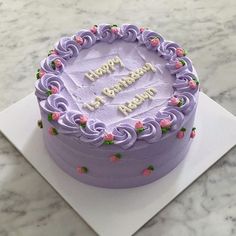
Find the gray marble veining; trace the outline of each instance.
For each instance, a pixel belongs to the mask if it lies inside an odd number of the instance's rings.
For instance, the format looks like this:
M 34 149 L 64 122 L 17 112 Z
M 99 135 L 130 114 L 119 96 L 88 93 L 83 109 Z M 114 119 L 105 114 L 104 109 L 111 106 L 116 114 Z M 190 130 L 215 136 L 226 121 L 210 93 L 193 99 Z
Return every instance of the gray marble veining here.
M 188 50 L 201 79 L 202 90 L 219 103 L 234 114 L 236 114 L 236 82 L 235 78 L 236 68 L 236 0 L 174 0 L 170 1 L 160 0 L 146 0 L 126 1 L 122 0 L 104 1 L 80 0 L 64 1 L 60 0 L 54 1 L 42 1 L 24 0 L 20 1 L 8 0 L 0 0 L 0 111 L 26 95 L 33 90 L 36 69 L 40 61 L 62 35 L 70 35 L 82 28 L 87 28 L 96 23 L 107 22 L 121 24 L 125 22 L 134 23 L 141 26 L 147 26 L 161 33 L 167 38 L 177 41 Z M 64 235 L 72 236 L 77 235 L 88 236 L 96 235 L 50 186 L 25 160 L 9 142 L 0 133 L 0 236 L 31 235 Z M 236 235 L 236 149 L 234 148 L 200 178 L 141 229 L 135 234 L 139 236 L 150 236 L 159 235 L 172 236 L 176 235 L 187 236 L 213 236 Z

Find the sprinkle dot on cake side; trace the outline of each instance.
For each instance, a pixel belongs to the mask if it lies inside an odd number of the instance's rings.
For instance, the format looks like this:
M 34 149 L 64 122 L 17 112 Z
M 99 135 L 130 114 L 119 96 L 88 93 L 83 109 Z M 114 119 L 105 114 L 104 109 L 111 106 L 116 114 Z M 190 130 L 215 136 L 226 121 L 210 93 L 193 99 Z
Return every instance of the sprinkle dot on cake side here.
M 197 74 L 185 50 L 176 43 L 165 39 L 162 35 L 147 28 L 140 28 L 131 24 L 124 24 L 120 26 L 107 24 L 100 24 L 86 30 L 81 30 L 71 37 L 64 37 L 59 40 L 41 63 L 36 75 L 35 91 L 41 114 L 41 119 L 38 123 L 41 128 L 46 147 L 52 159 L 69 175 L 84 183 L 96 186 L 110 188 L 127 188 L 141 186 L 152 182 L 164 176 L 177 166 L 184 159 L 196 133 L 194 119 L 198 101 L 199 87 L 199 82 Z

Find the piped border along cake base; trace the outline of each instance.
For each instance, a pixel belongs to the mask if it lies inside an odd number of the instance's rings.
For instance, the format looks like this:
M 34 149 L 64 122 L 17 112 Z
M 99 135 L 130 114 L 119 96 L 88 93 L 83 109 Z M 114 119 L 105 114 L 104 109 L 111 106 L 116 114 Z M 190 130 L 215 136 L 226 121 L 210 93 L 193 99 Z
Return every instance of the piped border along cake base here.
M 37 103 L 34 94 L 31 94 L 19 101 L 0 113 L 0 130 L 9 140 L 35 168 L 90 226 L 101 236 L 127 236 L 133 234 L 144 224 L 164 207 L 229 150 L 236 144 L 236 118 L 231 114 L 204 94 L 200 92 L 199 103 L 197 111 L 195 124 L 197 134 L 186 157 L 177 167 L 164 177 L 150 184 L 140 187 L 129 189 L 107 189 L 90 186 L 79 182 L 62 171 L 52 160 L 44 147 L 41 130 L 37 126 L 37 121 L 40 117 Z

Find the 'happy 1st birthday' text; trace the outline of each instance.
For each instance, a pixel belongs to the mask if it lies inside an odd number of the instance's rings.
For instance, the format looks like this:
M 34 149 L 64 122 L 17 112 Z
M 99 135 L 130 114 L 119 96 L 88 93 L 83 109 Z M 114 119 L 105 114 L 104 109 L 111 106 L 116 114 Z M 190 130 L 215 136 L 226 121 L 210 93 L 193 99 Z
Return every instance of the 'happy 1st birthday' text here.
M 156 73 L 156 68 L 150 63 L 145 63 L 143 66 L 131 72 L 120 80 L 117 83 L 110 87 L 106 87 L 102 89 L 102 94 L 110 98 L 114 98 L 117 94 L 134 83 L 142 77 L 145 73 L 150 72 Z M 143 93 L 135 95 L 133 99 L 124 103 L 125 104 L 118 105 L 118 110 L 122 112 L 125 116 L 132 112 L 140 105 L 146 100 L 151 99 L 155 96 L 156 92 L 157 92 L 155 88 L 151 87 L 146 89 Z M 86 78 L 93 82 L 105 75 L 113 73 L 116 69 L 115 65 L 120 65 L 120 67 L 124 67 L 124 65 L 120 58 L 117 56 L 109 60 L 104 64 L 95 70 L 91 70 L 87 73 L 85 75 Z M 100 95 L 95 97 L 94 101 L 84 104 L 83 107 L 93 111 L 97 109 L 101 106 L 105 104 L 106 101 L 104 96 Z

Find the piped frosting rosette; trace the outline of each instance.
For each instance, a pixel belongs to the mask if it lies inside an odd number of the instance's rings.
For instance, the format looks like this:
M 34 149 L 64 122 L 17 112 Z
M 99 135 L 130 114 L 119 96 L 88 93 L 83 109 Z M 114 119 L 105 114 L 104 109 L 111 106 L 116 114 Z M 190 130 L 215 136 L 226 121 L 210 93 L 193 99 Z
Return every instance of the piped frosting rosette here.
M 180 93 L 185 92 L 189 92 L 193 94 L 198 90 L 199 84 L 197 77 L 193 73 L 189 72 L 185 72 L 185 73 L 178 75 L 177 76 L 177 80 L 176 78 L 174 85 L 173 83 L 173 88 Z
M 65 113 L 68 109 L 69 104 L 67 100 L 65 98 L 58 94 L 54 94 L 50 96 L 49 96 L 47 100 L 43 101 L 40 103 L 43 110 L 47 113 L 59 112 L 61 115 Z
M 183 73 L 188 69 L 191 73 L 193 71 L 192 64 L 190 59 L 186 57 L 176 58 L 178 57 L 173 57 L 168 61 L 170 62 L 166 63 L 166 67 L 170 72 L 172 75 L 176 75 Z
M 82 38 L 83 42 L 81 42 L 81 47 L 84 48 L 89 48 L 95 44 L 97 39 L 96 38 L 96 37 L 91 31 L 87 30 L 82 30 L 78 32 L 73 36 L 73 38 L 76 42 L 78 36 Z
M 129 42 L 134 42 L 137 38 L 139 34 L 139 30 L 137 26 L 129 24 L 123 24 L 121 27 L 121 31 L 122 39 Z
M 100 146 L 103 144 L 104 140 L 105 128 L 106 128 L 104 123 L 96 120 L 91 119 L 87 121 L 86 127 L 82 128 L 81 129 L 81 135 L 80 140 L 86 143 L 88 143 L 92 144 L 96 146 Z
M 62 81 L 59 76 L 52 74 L 45 74 L 42 78 L 36 81 L 35 85 L 36 91 L 35 93 L 38 98 L 38 99 L 42 100 L 47 98 L 51 93 L 55 92 L 59 93 L 62 89 L 64 87 L 64 83 Z
M 104 42 L 111 43 L 116 40 L 116 39 L 120 37 L 119 33 L 117 32 L 113 32 L 112 27 L 111 25 L 107 24 L 103 24 L 98 26 L 98 34 L 99 40 L 103 41 Z
M 113 132 L 115 143 L 116 144 L 122 148 L 125 149 L 127 149 L 132 146 L 135 142 L 137 138 L 137 134 L 135 130 L 131 125 L 127 124 L 120 124 L 114 128 L 113 131 Z
M 182 92 L 184 93 L 176 94 L 169 100 L 168 105 L 174 107 L 178 110 L 182 112 L 182 113 L 186 115 L 187 114 L 192 111 L 196 103 L 195 97 L 190 93 L 188 92 Z
M 41 69 L 46 72 L 48 73 L 59 74 L 63 71 L 66 64 L 66 62 L 63 58 L 58 55 L 54 54 L 52 54 L 45 58 L 41 63 Z
M 155 118 L 156 120 L 160 125 L 161 127 L 162 120 L 168 120 L 170 121 L 170 125 L 169 127 L 171 131 L 172 131 L 180 129 L 184 120 L 184 115 L 179 111 L 175 108 L 169 107 L 166 108 L 161 110 L 157 113 Z
M 59 119 L 58 123 L 59 123 L 61 128 L 60 133 L 67 134 L 68 132 L 68 134 L 72 133 L 76 134 L 77 138 L 79 135 L 80 137 L 82 133 L 81 130 L 82 129 L 80 125 L 80 121 L 82 114 L 77 111 L 75 111 L 71 110 L 73 111 L 68 111 Z
M 68 59 L 72 57 L 74 57 L 78 56 L 81 45 L 76 42 L 73 38 L 69 37 L 63 37 L 56 43 L 54 47 L 56 51 L 57 54 L 61 57 L 67 60 Z
M 180 48 L 178 44 L 170 41 L 164 41 L 164 42 L 160 44 L 159 48 L 159 52 L 162 57 L 167 60 L 169 60 L 174 57 L 176 57 L 176 49 L 179 48 Z
M 161 128 L 158 122 L 153 118 L 147 118 L 142 121 L 144 129 L 143 131 L 138 134 L 138 138 L 139 140 L 143 140 L 149 143 L 157 142 L 160 138 L 161 138 L 162 134 Z
M 157 50 L 159 50 L 160 44 L 162 44 L 164 42 L 164 38 L 159 34 L 153 31 L 149 30 L 144 30 L 138 37 L 140 45 L 141 44 L 145 44 L 145 45 L 148 49 L 156 51 Z

